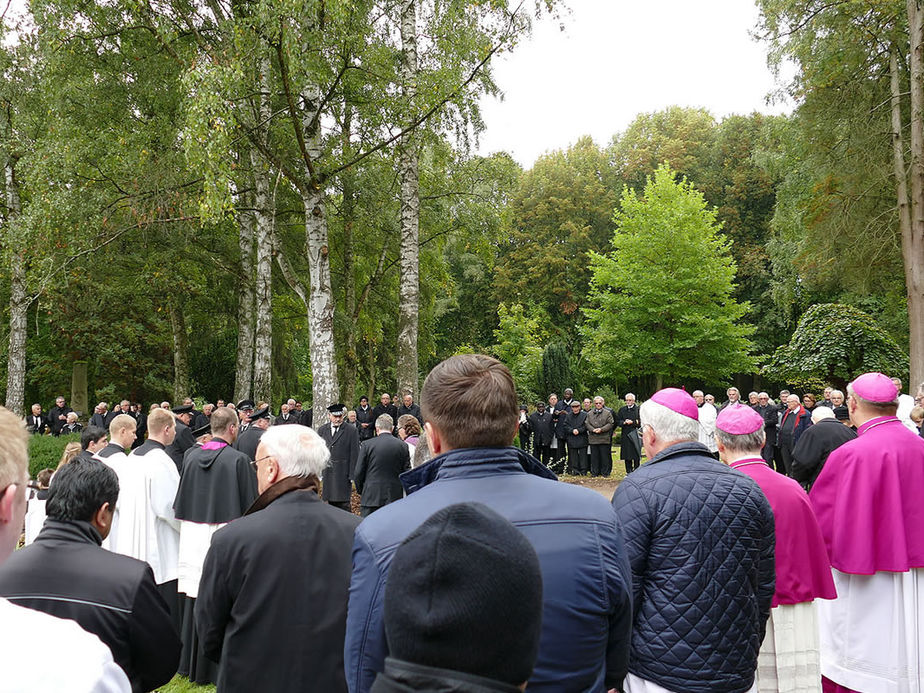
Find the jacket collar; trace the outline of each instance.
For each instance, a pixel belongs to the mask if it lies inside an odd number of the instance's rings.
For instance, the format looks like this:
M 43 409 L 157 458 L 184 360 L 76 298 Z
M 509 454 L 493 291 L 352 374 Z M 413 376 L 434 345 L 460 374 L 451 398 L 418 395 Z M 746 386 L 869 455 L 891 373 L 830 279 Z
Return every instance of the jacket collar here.
M 377 690 L 392 691 L 427 691 L 479 693 L 520 693 L 519 687 L 503 682 L 463 672 L 422 665 L 387 657 L 385 661 L 384 672 L 378 676 L 383 679 L 383 686 Z
M 518 448 L 512 446 L 503 448 L 467 448 L 452 450 L 400 475 L 400 480 L 408 495 L 441 478 L 462 477 L 482 472 L 489 465 L 494 473 L 525 473 L 557 481 L 557 476 L 532 456 Z
M 89 523 L 84 521 L 57 520 L 52 518 L 46 518 L 41 531 L 36 538 L 36 542 L 43 541 L 66 541 L 76 543 L 94 544 L 100 546 L 102 542 L 102 538 L 98 530 Z
M 709 457 L 710 460 L 718 462 L 712 456 L 708 448 L 701 443 L 694 441 L 688 441 L 673 444 L 667 447 L 646 463 L 646 465 L 656 464 L 665 460 L 680 456 L 686 456 L 694 453 Z
M 278 481 L 268 488 L 261 494 L 257 498 L 244 514 L 245 516 L 260 511 L 284 495 L 294 491 L 301 490 L 314 491 L 314 496 L 316 499 L 319 486 L 319 478 L 313 475 L 305 477 L 286 477 Z

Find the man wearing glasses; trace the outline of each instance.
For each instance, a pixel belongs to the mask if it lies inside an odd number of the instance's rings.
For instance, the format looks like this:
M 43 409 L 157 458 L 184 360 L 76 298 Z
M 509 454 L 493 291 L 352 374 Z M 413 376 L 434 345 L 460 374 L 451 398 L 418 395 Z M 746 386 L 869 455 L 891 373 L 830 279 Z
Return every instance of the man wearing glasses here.
M 352 483 L 354 478 L 359 451 L 359 438 L 356 428 L 344 420 L 346 407 L 340 402 L 328 407 L 329 423 L 325 424 L 317 432 L 325 442 L 330 452 L 330 465 L 323 473 L 322 498 L 330 504 L 349 512 L 351 499 Z

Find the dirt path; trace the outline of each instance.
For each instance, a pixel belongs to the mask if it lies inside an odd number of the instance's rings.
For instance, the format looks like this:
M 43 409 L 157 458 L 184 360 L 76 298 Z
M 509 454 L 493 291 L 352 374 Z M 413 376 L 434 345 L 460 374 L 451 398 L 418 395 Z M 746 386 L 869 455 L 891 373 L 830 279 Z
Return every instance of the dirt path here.
M 621 480 L 620 478 L 580 477 L 563 476 L 559 478 L 565 482 L 591 489 L 599 493 L 609 500 L 615 491 Z

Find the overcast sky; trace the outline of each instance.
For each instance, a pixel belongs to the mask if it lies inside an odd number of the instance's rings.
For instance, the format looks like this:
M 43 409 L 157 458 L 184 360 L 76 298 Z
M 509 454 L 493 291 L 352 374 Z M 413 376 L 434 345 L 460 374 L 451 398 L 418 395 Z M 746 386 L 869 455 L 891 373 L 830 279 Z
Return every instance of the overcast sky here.
M 659 110 L 671 105 L 707 108 L 717 118 L 734 113 L 785 113 L 793 108 L 786 103 L 768 105 L 766 96 L 777 87 L 766 61 L 767 46 L 750 38 L 758 19 L 758 10 L 752 0 L 650 0 L 641 3 L 622 0 L 566 0 L 572 12 L 562 16 L 563 32 L 558 21 L 546 19 L 535 24 L 532 38 L 495 63 L 495 77 L 505 99 L 484 98 L 482 106 L 486 130 L 481 136 L 478 151 L 483 154 L 505 149 L 528 168 L 543 151 L 565 148 L 586 133 L 599 144 L 607 144 L 614 134 L 625 129 L 637 114 Z

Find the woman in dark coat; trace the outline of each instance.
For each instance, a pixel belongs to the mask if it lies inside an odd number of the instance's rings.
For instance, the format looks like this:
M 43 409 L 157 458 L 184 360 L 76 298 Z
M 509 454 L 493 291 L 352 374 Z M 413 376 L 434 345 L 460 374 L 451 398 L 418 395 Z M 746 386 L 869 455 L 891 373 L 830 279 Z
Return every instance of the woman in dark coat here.
M 575 399 L 571 406 L 571 411 L 562 415 L 564 422 L 563 430 L 565 430 L 568 459 L 568 472 L 583 475 L 589 471 L 589 462 L 587 452 L 588 443 L 586 427 L 587 413 L 581 409 L 581 403 Z

